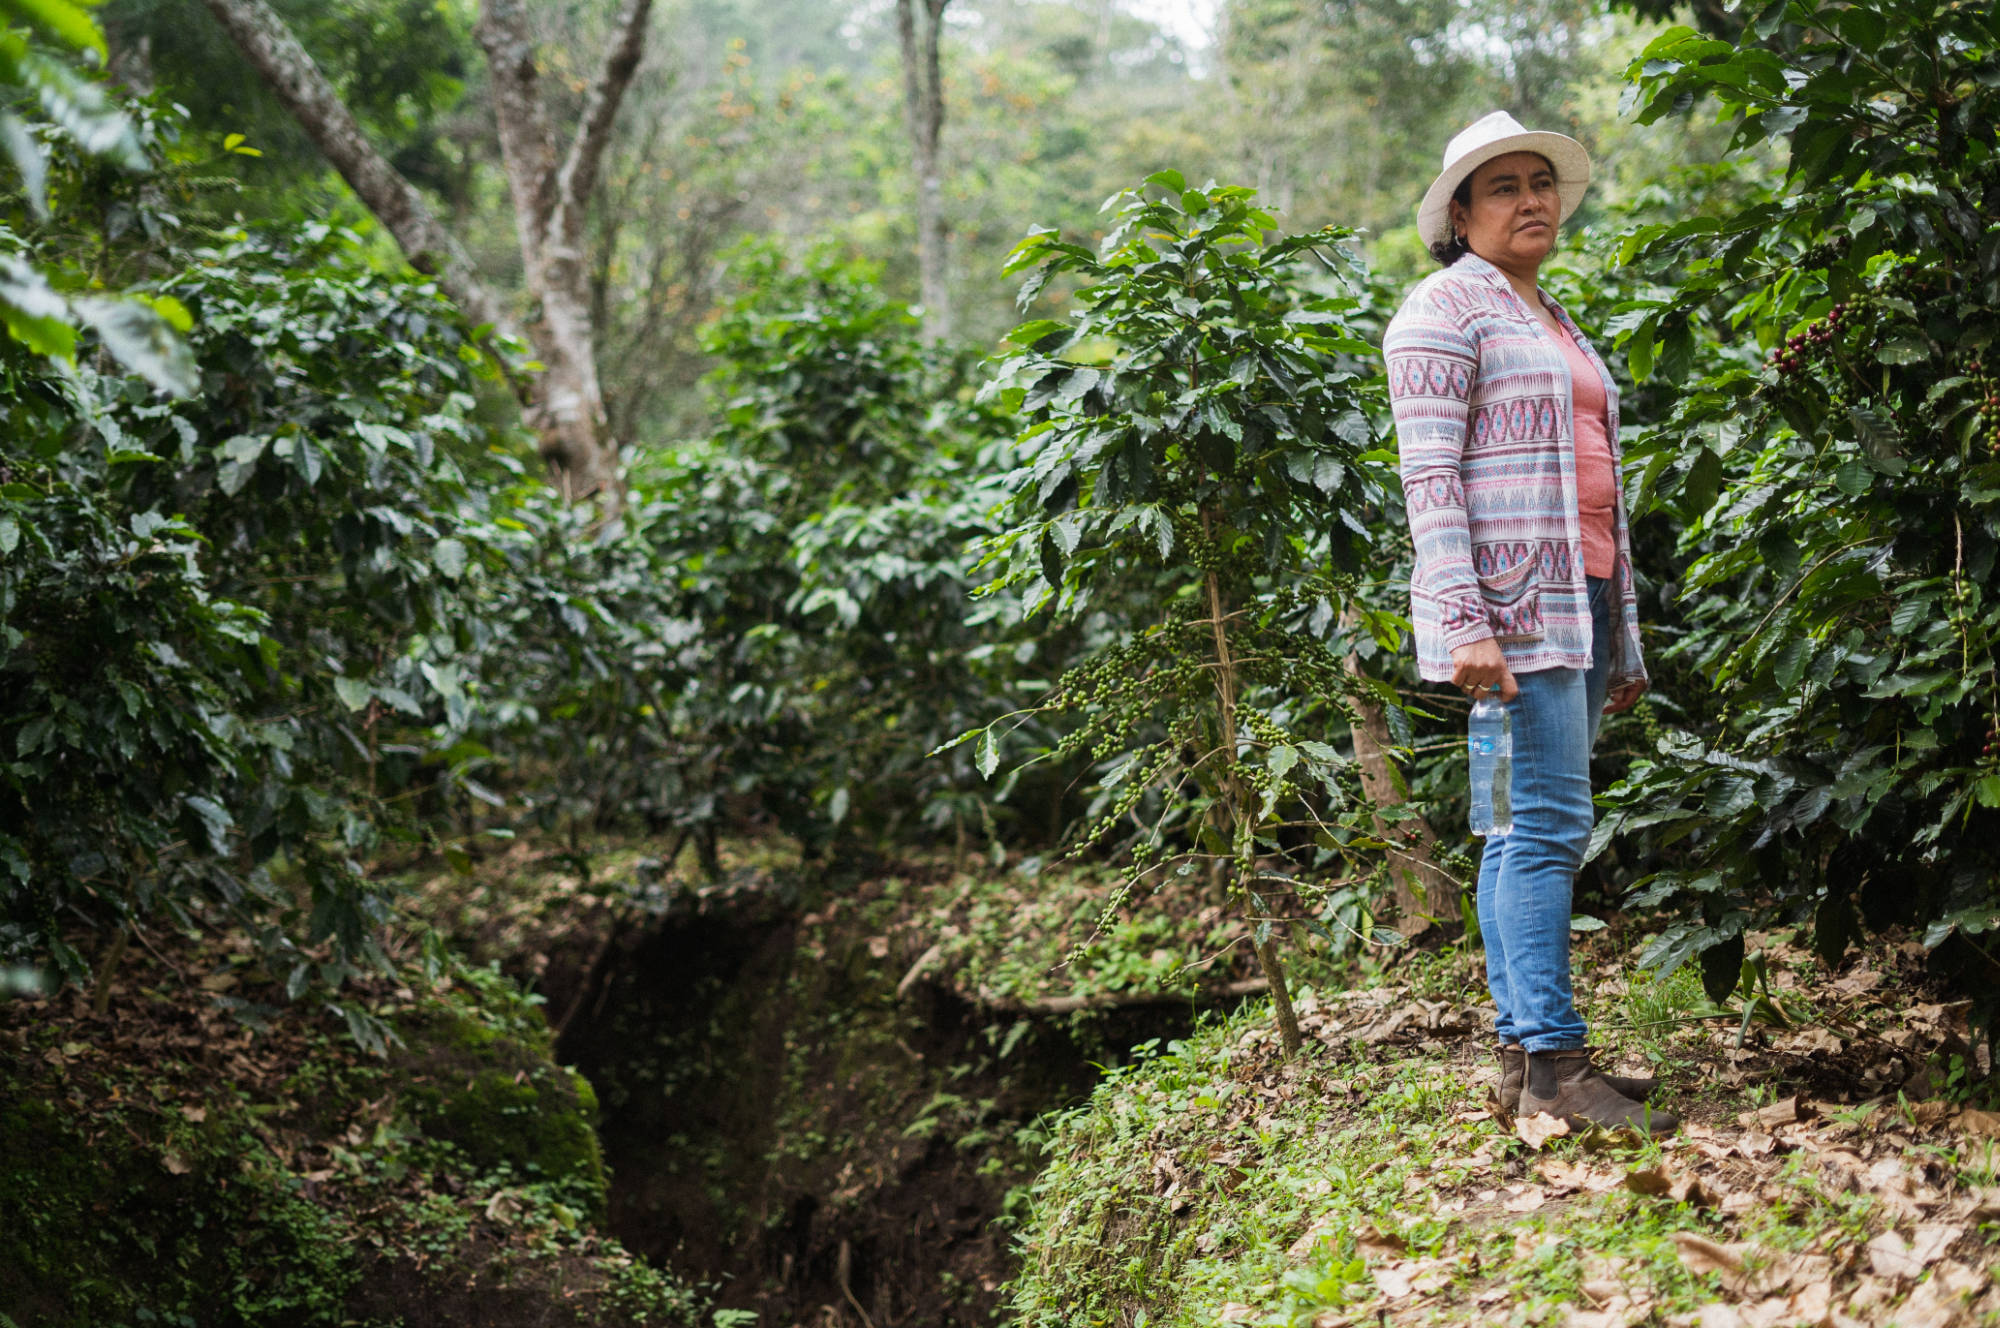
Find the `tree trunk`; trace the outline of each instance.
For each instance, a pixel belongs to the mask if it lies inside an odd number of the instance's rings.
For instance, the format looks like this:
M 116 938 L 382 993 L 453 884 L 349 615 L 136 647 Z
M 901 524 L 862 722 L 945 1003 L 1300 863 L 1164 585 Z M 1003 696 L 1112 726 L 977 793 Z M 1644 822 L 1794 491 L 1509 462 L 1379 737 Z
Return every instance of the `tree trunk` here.
M 950 336 L 951 321 L 947 275 L 947 234 L 943 206 L 939 143 L 945 111 L 940 68 L 940 45 L 943 14 L 950 0 L 896 0 L 908 128 L 912 144 L 915 181 L 920 290 L 926 338 L 942 341 Z M 924 12 L 924 22 L 918 23 L 918 8 Z
M 1399 912 L 1398 931 L 1412 937 L 1431 925 L 1424 917 L 1457 918 L 1461 885 L 1435 862 L 1434 847 L 1438 836 L 1423 816 L 1391 822 L 1375 817 L 1375 831 L 1390 847 L 1391 872 Z M 1392 741 L 1383 705 L 1364 693 L 1352 699 L 1357 721 L 1350 730 L 1364 790 L 1376 807 L 1400 806 L 1406 801 L 1390 772 Z M 1350 652 L 1345 664 L 1352 675 L 1363 676 L 1358 657 Z
M 1206 580 L 1213 631 L 1221 743 L 1225 765 L 1222 802 L 1228 807 L 1232 835 L 1249 812 L 1246 800 L 1252 796 L 1235 774 L 1238 751 L 1236 720 L 1236 675 L 1227 632 L 1227 615 L 1217 572 L 1208 570 Z M 1254 950 L 1267 980 L 1286 1057 L 1297 1054 L 1303 1041 L 1281 959 L 1277 950 L 1275 924 L 1272 935 L 1255 943 Z M 1205 509 L 1201 512 L 1204 535 L 1211 529 L 1211 514 Z
M 522 0 L 487 0 L 475 33 L 489 56 L 498 124 L 530 299 L 539 314 L 526 333 L 544 369 L 523 391 L 524 418 L 539 434 L 540 449 L 560 486 L 575 500 L 596 495 L 615 508 L 617 445 L 605 435 L 605 413 L 598 379 L 584 248 L 584 215 L 617 112 L 642 55 L 652 0 L 624 0 L 603 65 L 588 91 L 579 128 L 560 162 L 544 105 Z M 423 197 L 370 143 L 332 85 L 266 0 L 204 0 L 236 45 L 418 269 L 436 276 L 442 289 L 472 321 L 512 333 L 511 319 L 477 274 L 467 252 L 434 214 Z
M 497 123 L 530 300 L 540 315 L 529 330 L 545 368 L 542 393 L 527 415 L 541 437 L 543 451 L 574 496 L 615 495 L 617 442 L 606 436 L 606 414 L 597 371 L 585 234 L 586 210 L 620 104 L 641 59 L 652 0 L 624 0 L 605 59 L 588 91 L 578 130 L 560 164 L 545 105 L 524 0 L 484 0 L 475 34 L 489 61 Z

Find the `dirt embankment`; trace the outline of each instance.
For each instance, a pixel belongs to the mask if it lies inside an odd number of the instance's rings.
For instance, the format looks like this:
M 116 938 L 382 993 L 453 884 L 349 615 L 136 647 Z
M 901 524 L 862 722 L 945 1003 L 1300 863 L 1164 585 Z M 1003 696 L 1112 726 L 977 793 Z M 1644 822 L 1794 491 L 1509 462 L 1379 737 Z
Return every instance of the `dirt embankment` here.
M 987 1324 L 1014 1266 L 1011 1220 L 1021 1209 L 1018 1192 L 1041 1161 L 1027 1132 L 1042 1112 L 1087 1097 L 1103 1063 L 1141 1040 L 1185 1035 L 1194 1019 L 1187 1001 L 1040 1016 L 966 998 L 938 973 L 906 981 L 928 947 L 926 931 L 896 927 L 917 891 L 869 881 L 836 907 L 811 912 L 778 889 L 717 890 L 620 932 L 602 951 L 586 927 L 552 953 L 542 981 L 552 1012 L 577 1007 L 558 1043 L 558 1055 L 597 1086 L 610 1184 L 609 1229 L 628 1247 L 717 1287 L 719 1305 L 758 1311 L 764 1324 Z

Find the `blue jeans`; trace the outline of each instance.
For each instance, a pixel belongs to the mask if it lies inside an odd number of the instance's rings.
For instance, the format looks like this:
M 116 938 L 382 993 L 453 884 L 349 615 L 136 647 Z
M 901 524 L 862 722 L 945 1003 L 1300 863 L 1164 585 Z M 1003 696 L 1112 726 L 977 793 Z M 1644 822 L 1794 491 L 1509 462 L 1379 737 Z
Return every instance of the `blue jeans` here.
M 1496 1030 L 1501 1043 L 1541 1052 L 1585 1047 L 1588 1029 L 1573 1003 L 1569 942 L 1574 878 L 1582 866 L 1594 819 L 1588 762 L 1607 697 L 1614 603 L 1609 579 L 1587 579 L 1593 618 L 1593 663 L 1588 671 L 1558 668 L 1516 675 L 1519 693 L 1509 705 L 1513 746 L 1512 833 L 1486 841 L 1477 886 L 1477 911 L 1487 958 L 1489 989 L 1498 1011 Z

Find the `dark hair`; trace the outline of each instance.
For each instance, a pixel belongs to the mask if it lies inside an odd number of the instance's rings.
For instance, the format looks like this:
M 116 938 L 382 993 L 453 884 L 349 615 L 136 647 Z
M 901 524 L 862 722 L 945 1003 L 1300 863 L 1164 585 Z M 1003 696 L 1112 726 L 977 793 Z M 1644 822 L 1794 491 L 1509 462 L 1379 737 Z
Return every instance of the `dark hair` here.
M 1468 243 L 1454 230 L 1446 240 L 1433 243 L 1428 247 L 1433 256 L 1441 265 L 1448 267 L 1472 251 Z M 1469 172 L 1459 183 L 1452 196 L 1452 201 L 1466 209 L 1470 209 L 1472 180 L 1474 172 Z M 1551 175 L 1555 175 L 1554 163 L 1542 154 L 1536 153 L 1550 170 Z M 1449 210 L 1446 218 L 1449 225 Z
M 1433 256 L 1442 266 L 1449 267 L 1471 251 L 1469 243 L 1452 227 L 1447 239 L 1432 243 L 1429 248 Z M 1472 172 L 1468 172 L 1455 189 L 1451 201 L 1469 210 L 1471 198 Z M 1452 226 L 1449 208 L 1446 217 L 1448 227 Z

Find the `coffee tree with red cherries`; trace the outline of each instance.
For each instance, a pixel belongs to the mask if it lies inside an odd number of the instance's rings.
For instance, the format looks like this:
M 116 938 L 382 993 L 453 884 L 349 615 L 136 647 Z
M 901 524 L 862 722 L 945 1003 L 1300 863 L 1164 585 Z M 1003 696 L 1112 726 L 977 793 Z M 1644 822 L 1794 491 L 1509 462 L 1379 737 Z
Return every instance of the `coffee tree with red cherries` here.
M 1690 630 L 1668 649 L 1714 677 L 1726 717 L 1711 732 L 1669 733 L 1615 793 L 1597 844 L 1624 830 L 1656 859 L 1629 903 L 1680 909 L 1650 957 L 1669 966 L 1699 955 L 1713 994 L 1735 985 L 1746 930 L 1786 923 L 1807 925 L 1833 962 L 1863 928 L 1912 927 L 1948 963 L 1989 982 L 2000 961 L 1987 953 L 2000 912 L 2000 749 L 1993 735 L 2000 694 L 1993 647 L 2000 629 L 2000 396 L 1989 368 L 2000 323 L 2000 159 L 2000 22 L 1989 7 L 1907 0 L 1865 7 L 1776 0 L 1731 44 L 1679 27 L 1657 37 L 1630 69 L 1629 103 L 1645 123 L 1712 101 L 1737 122 L 1737 146 L 1765 145 L 1787 155 L 1786 188 L 1731 212 L 1635 228 L 1621 253 L 1629 272 L 1662 274 L 1663 294 L 1627 303 L 1613 320 L 1637 378 L 1663 380 L 1678 394 L 1667 417 L 1627 451 L 1638 511 L 1668 503 L 1689 520 L 1683 547 L 1703 550 L 1678 591 Z

